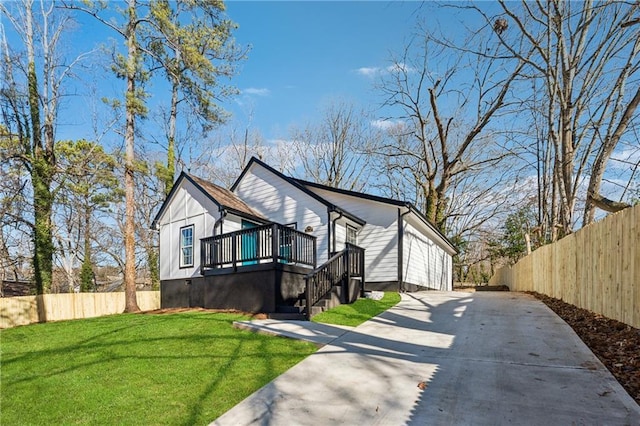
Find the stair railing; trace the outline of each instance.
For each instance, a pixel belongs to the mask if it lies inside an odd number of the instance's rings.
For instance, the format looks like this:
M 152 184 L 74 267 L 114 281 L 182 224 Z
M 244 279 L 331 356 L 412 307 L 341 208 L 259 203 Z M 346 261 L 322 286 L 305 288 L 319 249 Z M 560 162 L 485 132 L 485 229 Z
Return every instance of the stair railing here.
M 361 295 L 364 290 L 364 249 L 352 244 L 347 244 L 344 250 L 335 254 L 325 263 L 307 275 L 305 277 L 306 316 L 308 320 L 311 318 L 311 308 L 330 292 L 334 286 L 340 285 L 343 287 L 342 292 L 341 301 L 347 301 L 349 284 L 352 277 L 361 277 Z

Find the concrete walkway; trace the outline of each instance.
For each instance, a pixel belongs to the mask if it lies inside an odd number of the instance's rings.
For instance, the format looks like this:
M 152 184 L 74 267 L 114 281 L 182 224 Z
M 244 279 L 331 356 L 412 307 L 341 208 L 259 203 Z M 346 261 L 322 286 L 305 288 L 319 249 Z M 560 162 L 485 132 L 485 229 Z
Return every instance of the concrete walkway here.
M 279 327 L 291 337 L 321 338 L 322 348 L 253 394 L 215 421 L 215 425 L 479 425 L 640 425 L 640 408 L 568 326 L 542 303 L 528 295 L 504 292 L 488 293 L 423 292 L 403 295 L 401 303 L 383 314 L 349 331 L 337 327 L 299 322 L 273 322 L 255 325 L 263 332 L 277 333 Z

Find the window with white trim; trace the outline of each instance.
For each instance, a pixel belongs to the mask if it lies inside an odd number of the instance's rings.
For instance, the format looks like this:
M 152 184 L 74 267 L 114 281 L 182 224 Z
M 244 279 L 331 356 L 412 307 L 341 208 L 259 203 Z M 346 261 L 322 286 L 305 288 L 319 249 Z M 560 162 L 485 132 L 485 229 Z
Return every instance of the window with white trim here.
M 180 228 L 180 268 L 184 268 L 193 267 L 194 263 L 194 243 L 193 239 L 194 235 L 194 225 L 188 225 L 188 226 Z
M 346 243 L 357 245 L 357 229 L 347 224 L 346 227 Z

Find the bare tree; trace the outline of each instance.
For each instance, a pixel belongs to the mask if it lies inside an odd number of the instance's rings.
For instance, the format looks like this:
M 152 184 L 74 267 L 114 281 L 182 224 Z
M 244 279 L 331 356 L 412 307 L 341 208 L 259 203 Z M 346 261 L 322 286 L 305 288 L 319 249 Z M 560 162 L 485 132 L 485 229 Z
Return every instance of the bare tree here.
M 227 188 L 231 186 L 249 161 L 254 156 L 267 162 L 272 159 L 272 153 L 258 130 L 251 128 L 250 124 L 243 126 L 236 122 L 230 122 L 205 139 L 197 152 L 193 152 L 189 164 L 189 170 L 195 174 Z
M 305 178 L 328 186 L 350 190 L 362 190 L 366 185 L 371 172 L 369 150 L 376 142 L 377 134 L 364 113 L 356 110 L 355 106 L 346 102 L 334 101 L 325 108 L 321 114 L 319 123 L 309 123 L 303 128 L 292 128 L 290 134 L 291 144 L 287 147 L 294 150 L 295 154 L 293 174 L 303 174 Z M 301 165 L 302 173 L 295 170 L 297 164 Z
M 500 18 L 508 21 L 508 30 L 496 34 L 502 44 L 516 60 L 525 63 L 531 78 L 536 80 L 532 88 L 543 91 L 544 95 L 532 112 L 541 116 L 535 122 L 543 125 L 544 132 L 538 132 L 536 140 L 540 149 L 536 150 L 547 169 L 551 165 L 553 182 L 549 191 L 547 180 L 544 193 L 553 199 L 548 203 L 552 239 L 571 232 L 576 221 L 575 215 L 580 199 L 584 201 L 583 226 L 593 221 L 596 207 L 615 210 L 625 205 L 613 203 L 600 193 L 608 162 L 621 140 L 625 139 L 635 124 L 636 112 L 640 99 L 640 91 L 638 83 L 640 38 L 640 26 L 629 25 L 640 10 L 638 2 L 569 2 L 554 0 L 548 2 L 523 2 L 519 4 L 500 1 L 503 14 Z M 485 13 L 480 6 L 470 6 L 483 16 L 488 26 L 495 22 L 495 17 Z M 551 151 L 541 146 L 548 143 Z
M 452 208 L 451 191 L 468 178 L 496 168 L 511 152 L 504 147 L 505 139 L 498 122 L 504 125 L 507 112 L 512 111 L 515 101 L 510 95 L 525 62 L 510 63 L 505 60 L 470 55 L 460 51 L 452 51 L 428 34 L 415 38 L 400 58 L 394 60 L 389 73 L 384 77 L 380 89 L 385 97 L 384 105 L 392 130 L 387 141 L 378 147 L 377 152 L 384 158 L 383 163 L 387 173 L 393 176 L 404 176 L 407 185 L 415 191 L 415 200 L 430 221 L 445 233 L 453 218 L 461 212 Z M 489 37 L 476 42 L 479 50 L 497 49 L 497 42 Z M 493 187 L 497 182 L 488 174 L 483 185 Z
M 54 151 L 56 126 L 60 101 L 64 85 L 74 66 L 85 54 L 71 60 L 59 56 L 57 51 L 70 21 L 70 16 L 64 11 L 58 10 L 53 2 L 26 0 L 20 3 L 0 4 L 0 13 L 7 17 L 22 41 L 27 56 L 18 55 L 10 49 L 3 35 L 2 42 L 2 62 L 4 74 L 2 81 L 2 113 L 9 140 L 10 155 L 28 172 L 32 193 L 32 219 L 22 218 L 31 227 L 33 239 L 33 262 L 37 293 L 49 292 L 52 282 L 53 257 L 54 253 L 52 215 L 54 199 L 53 184 L 56 168 L 56 160 Z

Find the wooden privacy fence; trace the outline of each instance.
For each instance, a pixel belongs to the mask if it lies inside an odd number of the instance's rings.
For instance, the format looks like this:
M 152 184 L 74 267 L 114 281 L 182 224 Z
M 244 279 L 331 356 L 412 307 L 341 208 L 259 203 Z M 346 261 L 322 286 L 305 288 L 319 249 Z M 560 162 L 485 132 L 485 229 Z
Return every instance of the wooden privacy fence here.
M 125 302 L 124 292 L 114 292 L 112 293 L 76 293 L 50 294 L 35 296 L 26 296 L 6 298 L 0 298 L 0 328 L 4 328 L 41 322 L 88 318 L 120 313 L 124 312 Z M 160 291 L 138 291 L 137 296 L 138 305 L 143 311 L 160 309 Z
M 535 291 L 633 326 L 640 329 L 640 205 L 608 216 L 604 220 L 586 227 L 552 244 L 541 247 L 521 260 L 512 267 L 503 267 L 490 280 L 491 285 L 508 285 L 512 291 Z

